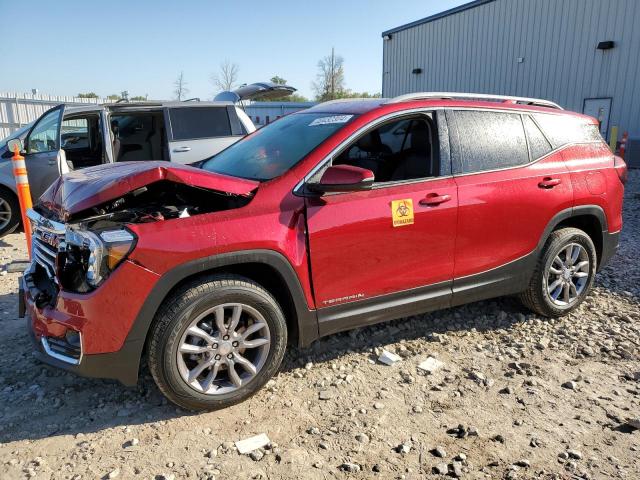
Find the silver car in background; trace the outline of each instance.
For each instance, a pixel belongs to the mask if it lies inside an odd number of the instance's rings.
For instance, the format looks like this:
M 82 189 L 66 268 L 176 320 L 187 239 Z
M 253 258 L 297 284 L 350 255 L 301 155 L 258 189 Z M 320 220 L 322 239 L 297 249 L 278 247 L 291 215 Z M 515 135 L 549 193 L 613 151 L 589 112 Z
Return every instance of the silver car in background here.
M 211 102 L 194 101 L 121 103 L 75 106 L 59 105 L 47 111 L 36 120 L 0 142 L 0 237 L 15 230 L 21 221 L 11 161 L 12 152 L 6 144 L 11 140 L 19 138 L 26 164 L 32 197 L 34 201 L 63 173 L 101 164 L 128 161 L 163 160 L 183 164 L 195 164 L 216 154 L 255 130 L 254 125 L 241 106 L 243 100 L 285 96 L 296 91 L 292 87 L 265 82 L 245 85 L 232 92 L 222 92 Z

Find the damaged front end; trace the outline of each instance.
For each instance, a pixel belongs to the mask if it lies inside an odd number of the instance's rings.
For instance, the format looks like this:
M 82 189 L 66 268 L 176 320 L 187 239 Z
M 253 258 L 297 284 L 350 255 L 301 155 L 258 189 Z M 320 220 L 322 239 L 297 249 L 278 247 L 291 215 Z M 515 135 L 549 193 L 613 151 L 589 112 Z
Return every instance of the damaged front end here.
M 188 167 L 163 165 L 150 169 L 146 167 L 132 169 L 131 175 L 114 179 L 114 171 L 98 168 L 102 174 L 87 180 L 87 171 L 78 176 L 86 182 L 72 176 L 64 176 L 48 190 L 28 214 L 33 230 L 32 247 L 33 261 L 24 275 L 24 284 L 37 307 L 53 306 L 60 290 L 76 293 L 88 293 L 98 288 L 135 248 L 137 238 L 127 225 L 183 219 L 203 214 L 243 207 L 251 201 L 256 184 L 240 179 L 235 182 L 230 178 L 207 173 L 191 172 Z M 116 165 L 112 170 L 123 172 Z M 223 187 L 230 191 L 217 190 Z

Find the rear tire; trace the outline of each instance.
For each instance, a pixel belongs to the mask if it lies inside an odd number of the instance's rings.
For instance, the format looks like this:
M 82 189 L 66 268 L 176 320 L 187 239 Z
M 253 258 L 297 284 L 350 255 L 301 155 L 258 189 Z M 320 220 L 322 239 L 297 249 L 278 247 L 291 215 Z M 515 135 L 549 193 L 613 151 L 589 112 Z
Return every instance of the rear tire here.
M 546 243 L 527 290 L 520 295 L 521 302 L 531 310 L 543 316 L 550 317 L 557 317 L 565 315 L 576 309 L 585 299 L 593 285 L 597 263 L 597 254 L 592 240 L 584 231 L 574 228 L 564 228 L 552 232 Z
M 18 201 L 14 193 L 5 187 L 0 186 L 0 238 L 10 233 L 14 232 L 20 223 L 20 209 Z
M 282 361 L 287 343 L 287 326 L 283 312 L 273 296 L 258 284 L 246 278 L 233 275 L 210 275 L 186 284 L 165 301 L 158 313 L 150 334 L 149 353 L 149 367 L 156 384 L 168 399 L 181 407 L 191 410 L 216 410 L 236 404 L 255 394 L 277 371 Z

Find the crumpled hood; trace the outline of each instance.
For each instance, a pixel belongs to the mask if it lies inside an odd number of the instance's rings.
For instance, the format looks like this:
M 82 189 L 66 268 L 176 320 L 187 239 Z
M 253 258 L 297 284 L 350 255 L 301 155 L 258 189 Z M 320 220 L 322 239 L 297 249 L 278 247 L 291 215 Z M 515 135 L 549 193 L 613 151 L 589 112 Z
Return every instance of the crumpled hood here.
M 137 189 L 156 182 L 165 180 L 234 195 L 247 196 L 258 187 L 260 182 L 212 173 L 204 170 L 184 165 L 174 164 L 164 161 L 139 161 L 107 164 L 75 171 L 61 176 L 45 191 L 36 204 L 36 209 L 43 209 L 55 214 L 62 221 L 67 221 L 72 215 L 90 208 L 118 198 Z

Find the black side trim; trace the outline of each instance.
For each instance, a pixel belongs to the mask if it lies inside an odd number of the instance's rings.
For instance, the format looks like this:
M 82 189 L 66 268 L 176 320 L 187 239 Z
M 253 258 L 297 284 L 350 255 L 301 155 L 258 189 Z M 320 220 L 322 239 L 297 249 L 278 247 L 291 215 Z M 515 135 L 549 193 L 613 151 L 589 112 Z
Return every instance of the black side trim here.
M 527 288 L 539 256 L 540 249 L 536 248 L 533 252 L 519 259 L 485 272 L 464 277 L 454 279 L 452 305 L 456 306 L 487 299 L 522 292 Z
M 451 302 L 451 280 L 432 285 L 403 291 L 354 302 L 324 308 L 317 310 L 320 337 L 342 331 L 417 314 L 449 307 Z
M 598 264 L 598 270 L 600 270 L 607 265 L 613 256 L 616 252 L 619 244 L 619 240 L 620 232 L 612 233 L 605 232 L 603 234 L 602 251 L 601 258 Z

